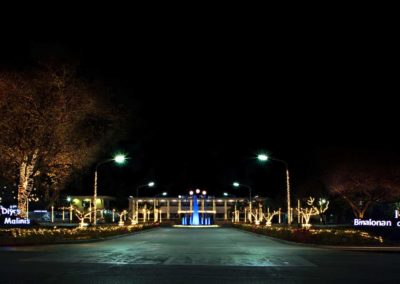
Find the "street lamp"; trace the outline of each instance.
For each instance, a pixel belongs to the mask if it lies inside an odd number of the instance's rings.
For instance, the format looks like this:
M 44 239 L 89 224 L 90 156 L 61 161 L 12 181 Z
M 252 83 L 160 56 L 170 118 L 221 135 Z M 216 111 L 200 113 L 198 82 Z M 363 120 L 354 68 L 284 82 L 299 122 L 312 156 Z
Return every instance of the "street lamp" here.
M 163 193 L 159 193 L 153 196 L 156 198 L 161 196 L 166 197 L 168 194 L 168 192 L 161 192 Z
M 71 198 L 69 195 L 67 198 L 67 202 L 69 202 L 69 218 L 71 224 L 72 221 L 72 209 Z
M 233 182 L 233 186 L 237 188 L 242 187 L 244 187 L 248 189 L 249 191 L 249 202 L 251 205 L 251 192 L 252 190 L 250 186 L 243 184 L 238 183 L 240 182 Z
M 250 224 L 252 221 L 252 195 L 251 193 L 252 189 L 249 185 L 238 183 L 240 182 L 233 182 L 233 184 L 232 185 L 237 188 L 242 187 L 244 187 L 248 189 L 249 191 L 249 212 L 248 217 Z M 246 214 L 245 212 L 245 220 L 247 219 Z
M 288 224 L 290 225 L 291 223 L 291 217 L 290 210 L 291 212 L 290 201 L 290 189 L 289 172 L 288 165 L 286 161 L 274 158 L 272 158 L 265 154 L 260 154 L 256 157 L 261 161 L 264 162 L 270 159 L 271 160 L 280 162 L 284 164 L 286 169 L 286 181 L 287 199 Z
M 105 160 L 96 164 L 95 170 L 94 185 L 93 205 L 94 213 L 94 219 L 93 224 L 96 225 L 97 223 L 97 198 L 97 184 L 98 168 L 99 166 L 109 162 L 114 162 L 121 165 L 125 163 L 126 161 L 126 156 L 122 154 L 118 154 L 113 158 Z
M 154 187 L 155 185 L 156 184 L 152 181 L 150 182 L 149 183 L 137 186 L 136 191 L 136 199 L 138 199 L 138 192 L 140 188 L 147 187 Z

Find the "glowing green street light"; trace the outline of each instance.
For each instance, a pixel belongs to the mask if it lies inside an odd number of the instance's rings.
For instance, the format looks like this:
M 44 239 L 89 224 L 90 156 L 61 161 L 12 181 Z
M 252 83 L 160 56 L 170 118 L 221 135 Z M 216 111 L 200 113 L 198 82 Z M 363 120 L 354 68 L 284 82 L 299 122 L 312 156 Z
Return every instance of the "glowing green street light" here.
M 126 156 L 121 154 L 119 154 L 115 156 L 113 160 L 118 164 L 124 164 L 126 161 Z
M 99 166 L 109 162 L 114 162 L 120 165 L 123 165 L 126 161 L 126 156 L 122 154 L 117 154 L 114 158 L 108 159 L 107 159 L 96 164 L 95 170 L 94 185 L 93 205 L 94 216 L 93 220 L 93 224 L 96 225 L 97 223 L 97 186 L 98 174 L 98 170 Z
M 263 161 L 267 161 L 268 160 L 268 156 L 264 154 L 259 154 L 257 158 L 259 159 L 257 160 Z

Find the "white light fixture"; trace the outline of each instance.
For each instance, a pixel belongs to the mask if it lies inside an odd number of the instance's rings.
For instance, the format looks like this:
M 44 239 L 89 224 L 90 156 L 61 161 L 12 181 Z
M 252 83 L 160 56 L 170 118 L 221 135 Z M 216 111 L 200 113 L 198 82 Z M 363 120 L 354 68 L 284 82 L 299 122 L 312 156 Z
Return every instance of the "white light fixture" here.
M 259 159 L 257 160 L 263 161 L 267 161 L 268 160 L 268 156 L 265 154 L 259 154 L 257 158 Z
M 119 154 L 114 157 L 114 161 L 119 164 L 124 164 L 126 160 L 126 156 L 121 154 Z

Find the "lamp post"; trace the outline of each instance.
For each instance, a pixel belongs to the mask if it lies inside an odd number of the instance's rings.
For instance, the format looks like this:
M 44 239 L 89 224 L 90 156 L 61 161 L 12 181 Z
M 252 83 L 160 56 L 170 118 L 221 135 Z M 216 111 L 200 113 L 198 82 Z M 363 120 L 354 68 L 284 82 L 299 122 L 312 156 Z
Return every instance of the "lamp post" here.
M 97 214 L 97 186 L 98 168 L 99 166 L 112 161 L 116 162 L 118 164 L 124 164 L 126 160 L 126 156 L 121 154 L 119 154 L 114 157 L 115 158 L 105 160 L 101 162 L 97 163 L 96 167 L 95 168 L 94 187 L 93 204 L 94 213 L 93 224 L 96 225 L 97 223 L 96 212 Z
M 286 181 L 287 199 L 288 225 L 290 225 L 292 220 L 291 220 L 290 193 L 290 189 L 289 172 L 288 165 L 286 161 L 274 158 L 271 158 L 265 154 L 259 154 L 257 158 L 258 158 L 259 161 L 265 162 L 270 159 L 271 160 L 283 163 L 285 165 L 286 173 Z
M 72 209 L 71 198 L 69 195 L 67 198 L 67 202 L 69 202 L 69 220 L 71 224 L 72 221 Z
M 138 193 L 140 188 L 149 187 L 153 187 L 155 186 L 155 182 L 151 181 L 149 183 L 137 186 L 136 189 L 136 202 L 137 212 L 139 212 L 139 208 Z M 143 214 L 144 218 L 143 216 L 143 222 L 145 222 L 145 219 L 146 213 L 144 210 Z M 146 208 L 145 206 L 144 208 Z
M 138 201 L 138 193 L 140 188 L 149 187 L 153 187 L 155 186 L 155 182 L 152 181 L 150 182 L 149 183 L 137 186 L 136 191 L 136 198 Z
M 250 224 L 252 221 L 252 214 L 251 216 L 252 208 L 252 193 L 251 195 L 252 188 L 250 186 L 243 184 L 238 183 L 240 182 L 235 182 L 234 181 L 233 186 L 237 188 L 242 187 L 244 187 L 248 189 L 249 191 L 249 218 Z M 246 219 L 246 213 L 245 215 L 245 221 Z

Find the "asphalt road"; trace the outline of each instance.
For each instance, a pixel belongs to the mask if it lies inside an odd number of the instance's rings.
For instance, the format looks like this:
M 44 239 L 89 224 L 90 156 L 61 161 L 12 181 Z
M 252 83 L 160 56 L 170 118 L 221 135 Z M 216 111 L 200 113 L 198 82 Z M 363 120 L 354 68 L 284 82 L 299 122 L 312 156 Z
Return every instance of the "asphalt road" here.
M 76 244 L 21 247 L 0 247 L 0 283 L 187 283 L 191 284 L 196 283 L 327 283 L 398 283 L 400 276 L 400 253 L 358 252 L 324 249 L 275 241 L 266 237 L 230 228 L 198 229 L 158 228 L 128 236 L 101 242 Z

